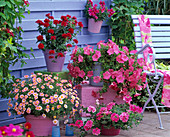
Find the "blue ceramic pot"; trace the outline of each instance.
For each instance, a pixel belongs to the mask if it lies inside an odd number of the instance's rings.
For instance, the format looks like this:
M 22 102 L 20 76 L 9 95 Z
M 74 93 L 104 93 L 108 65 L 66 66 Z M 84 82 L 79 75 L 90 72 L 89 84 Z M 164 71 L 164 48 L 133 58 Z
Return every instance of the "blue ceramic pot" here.
M 66 124 L 65 136 L 74 136 L 74 128 L 69 126 L 70 125 Z
M 52 129 L 52 137 L 60 137 L 60 127 L 58 126 L 53 126 Z

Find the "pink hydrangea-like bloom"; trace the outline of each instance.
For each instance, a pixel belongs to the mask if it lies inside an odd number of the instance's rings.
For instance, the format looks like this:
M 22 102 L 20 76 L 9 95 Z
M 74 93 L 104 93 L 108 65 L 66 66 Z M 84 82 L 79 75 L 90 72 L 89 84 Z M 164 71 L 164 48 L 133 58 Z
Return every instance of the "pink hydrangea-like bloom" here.
M 125 79 L 123 75 L 119 75 L 116 77 L 117 83 L 123 83 Z
M 22 136 L 22 132 L 25 131 L 19 127 L 21 126 L 16 125 L 15 127 L 13 124 L 10 124 L 8 128 L 7 126 L 5 132 L 6 132 L 8 136 Z
M 93 80 L 95 83 L 99 83 L 101 79 L 100 76 L 95 76 L 94 75 Z
M 98 135 L 96 136 L 100 135 L 100 129 L 98 128 L 96 128 L 92 130 L 92 134 L 94 135 Z
M 123 99 L 125 102 L 130 104 L 131 100 L 132 102 L 132 97 L 129 95 L 127 95 L 123 97 Z
M 96 112 L 96 108 L 93 106 L 89 106 L 87 110 L 89 111 L 87 112 L 92 112 L 92 113 Z
M 103 78 L 105 79 L 109 79 L 111 75 L 109 71 L 105 71 L 107 72 L 103 73 Z
M 79 128 L 83 126 L 83 121 L 82 120 L 78 120 L 76 121 L 74 126 L 77 126 Z
M 93 121 L 92 120 L 88 120 L 85 125 L 84 127 L 85 131 L 91 130 L 91 129 L 93 125 Z
M 84 78 L 85 74 L 85 73 L 82 69 L 81 71 L 80 69 L 79 74 L 78 76 L 82 78 Z
M 88 71 L 87 75 L 88 77 L 92 77 L 93 75 L 93 71 Z
M 127 112 L 123 112 L 119 117 L 122 122 L 127 122 L 129 118 L 129 114 Z
M 80 62 L 78 63 L 83 62 L 83 56 L 79 55 L 78 58 L 78 62 Z
M 111 116 L 111 120 L 117 122 L 119 121 L 119 115 L 115 113 L 114 112 Z

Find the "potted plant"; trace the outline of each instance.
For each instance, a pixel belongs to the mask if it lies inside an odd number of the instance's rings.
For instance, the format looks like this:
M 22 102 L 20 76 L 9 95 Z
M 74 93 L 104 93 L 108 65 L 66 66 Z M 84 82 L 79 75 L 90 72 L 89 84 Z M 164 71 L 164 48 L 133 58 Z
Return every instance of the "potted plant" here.
M 88 30 L 89 32 L 98 33 L 100 32 L 101 26 L 103 22 L 103 21 L 112 16 L 115 12 L 114 13 L 113 9 L 108 9 L 106 6 L 104 1 L 100 1 L 99 4 L 99 8 L 97 4 L 94 4 L 92 0 L 87 0 L 87 2 L 85 8 L 85 14 L 88 19 Z
M 80 133 L 79 136 L 82 137 L 86 135 L 91 131 L 93 135 L 99 135 L 114 136 L 119 134 L 120 130 L 127 130 L 131 128 L 133 128 L 134 124 L 137 125 L 139 124 L 142 119 L 142 115 L 141 114 L 142 110 L 139 106 L 133 105 L 129 102 L 132 100 L 126 99 L 125 98 L 126 102 L 125 104 L 119 104 L 119 105 L 113 102 L 110 102 L 110 103 L 106 105 L 102 104 L 99 104 L 97 100 L 96 106 L 91 106 L 84 108 L 83 107 L 83 112 L 85 112 L 90 116 L 86 119 L 88 120 L 83 121 L 82 119 L 75 120 L 75 122 L 70 125 L 73 126 L 76 128 L 80 129 Z
M 52 16 L 51 16 L 49 12 L 46 16 L 47 18 L 43 20 L 45 21 L 37 20 L 36 22 L 38 25 L 38 30 L 40 34 L 41 35 L 37 36 L 38 48 L 44 51 L 42 52 L 44 53 L 47 66 L 47 70 L 50 72 L 58 72 L 62 71 L 62 66 L 63 68 L 66 52 L 67 50 L 75 44 L 78 44 L 78 40 L 74 38 L 80 30 L 83 26 L 82 22 L 78 22 L 76 17 L 75 16 L 71 17 L 70 15 L 62 16 L 61 15 L 61 20 L 57 20 Z M 78 31 L 76 30 L 74 29 L 78 29 Z
M 122 96 L 127 95 L 130 93 L 131 95 L 135 95 L 137 96 L 138 91 L 140 91 L 145 88 L 146 73 L 143 73 L 144 62 L 143 58 L 137 58 L 137 55 L 130 53 L 134 53 L 137 51 L 129 51 L 129 50 L 126 46 L 122 47 L 120 47 L 113 42 L 114 41 L 109 40 L 106 44 L 100 41 L 97 45 L 97 49 L 93 49 L 93 47 L 87 46 L 83 48 L 81 48 L 75 47 L 71 55 L 71 60 L 73 60 L 73 62 L 68 64 L 68 69 L 71 76 L 74 77 L 75 83 L 79 84 L 86 80 L 86 81 L 92 78 L 93 82 L 96 83 L 103 82 L 103 86 L 101 91 L 100 92 L 102 93 L 107 92 L 107 89 L 110 88 L 117 92 L 118 95 Z M 101 65 L 101 70 L 98 76 L 94 75 L 96 70 L 92 70 L 96 63 Z
M 79 105 L 79 99 L 77 96 L 77 92 L 67 80 L 63 80 L 58 77 L 55 73 L 48 74 L 36 73 L 38 74 L 33 74 L 29 77 L 27 74 L 25 77 L 26 79 L 21 81 L 20 79 L 16 79 L 14 85 L 13 83 L 14 88 L 11 92 L 11 99 L 13 96 L 15 100 L 14 107 L 14 112 L 19 115 L 24 115 L 26 119 L 26 121 L 31 123 L 33 128 L 29 129 L 34 132 L 35 135 L 40 136 L 47 136 L 52 133 L 52 126 L 57 124 L 60 118 L 65 117 L 70 114 L 71 118 L 75 113 Z M 13 106 L 10 103 L 9 106 Z

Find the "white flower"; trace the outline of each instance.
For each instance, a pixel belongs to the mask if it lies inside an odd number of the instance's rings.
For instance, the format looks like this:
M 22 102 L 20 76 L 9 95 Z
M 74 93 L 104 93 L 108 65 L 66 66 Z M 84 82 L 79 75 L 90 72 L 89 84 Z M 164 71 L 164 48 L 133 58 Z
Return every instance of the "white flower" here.
M 57 125 L 58 124 L 58 120 L 56 119 L 54 119 L 53 122 L 54 125 Z
M 46 118 L 46 115 L 44 114 L 41 115 L 43 116 L 41 117 Z
M 68 123 L 68 119 L 67 118 L 64 122 L 64 124 L 67 124 Z
M 68 107 L 65 103 L 64 106 L 64 108 L 67 108 Z

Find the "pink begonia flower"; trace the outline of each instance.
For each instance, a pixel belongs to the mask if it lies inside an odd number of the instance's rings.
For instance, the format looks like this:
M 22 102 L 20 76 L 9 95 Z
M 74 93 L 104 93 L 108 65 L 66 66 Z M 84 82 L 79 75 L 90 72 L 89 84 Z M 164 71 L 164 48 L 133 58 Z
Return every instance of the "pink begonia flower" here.
M 127 112 L 123 112 L 119 117 L 122 122 L 127 122 L 129 118 L 129 114 Z
M 132 97 L 129 95 L 127 95 L 123 97 L 123 99 L 126 103 L 130 104 L 131 100 L 132 102 Z
M 75 122 L 75 126 L 77 126 L 79 128 L 83 126 L 83 121 L 82 120 L 78 120 Z
M 22 132 L 25 131 L 19 127 L 21 126 L 16 125 L 15 127 L 13 124 L 10 124 L 9 127 L 6 127 L 5 132 L 6 132 L 8 136 L 22 136 Z
M 80 62 L 78 63 L 83 62 L 83 56 L 79 55 L 78 58 L 78 62 Z
M 134 63 L 135 59 L 131 58 L 129 60 L 129 66 L 132 66 Z
M 79 72 L 79 76 L 78 74 L 79 77 L 84 78 L 85 74 L 86 73 L 82 70 L 80 71 Z
M 101 79 L 100 76 L 95 76 L 94 75 L 93 80 L 95 83 L 99 83 Z
M 98 135 L 96 136 L 100 135 L 100 129 L 98 128 L 94 128 L 96 129 L 92 129 L 92 134 L 94 135 Z
M 89 111 L 87 112 L 92 112 L 92 113 L 96 112 L 96 108 L 93 106 L 89 106 L 87 110 Z
M 117 122 L 119 121 L 119 115 L 115 113 L 114 112 L 111 116 L 111 120 Z
M 111 75 L 109 71 L 105 71 L 107 72 L 103 73 L 103 78 L 105 79 L 109 79 Z
M 91 130 L 91 129 L 93 125 L 93 121 L 92 120 L 88 120 L 85 125 L 84 127 L 85 131 Z
M 107 109 L 109 112 L 110 108 L 111 110 L 112 108 L 115 104 L 116 103 L 112 102 L 108 104 L 107 105 Z
M 123 76 L 124 75 L 119 75 L 116 77 L 117 83 L 123 83 L 125 79 Z
M 122 47 L 126 53 L 127 54 L 129 54 L 129 49 L 125 46 Z
M 88 71 L 87 75 L 89 78 L 93 76 L 93 71 Z

